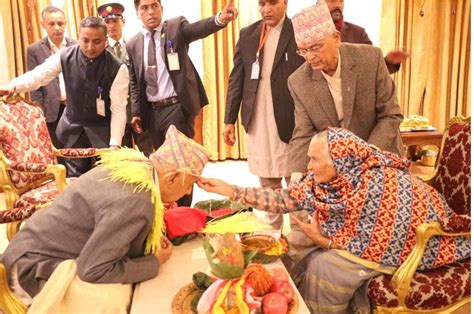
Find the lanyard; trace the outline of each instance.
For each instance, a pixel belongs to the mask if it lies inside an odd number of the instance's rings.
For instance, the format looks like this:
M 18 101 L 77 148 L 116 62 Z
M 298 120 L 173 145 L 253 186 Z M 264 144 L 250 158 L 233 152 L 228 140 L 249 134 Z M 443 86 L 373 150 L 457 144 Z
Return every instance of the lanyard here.
M 259 44 L 257 52 L 257 59 L 258 61 L 259 54 L 265 43 L 271 30 L 271 28 L 267 30 L 265 21 L 263 21 L 262 24 L 262 31 L 261 29 Z

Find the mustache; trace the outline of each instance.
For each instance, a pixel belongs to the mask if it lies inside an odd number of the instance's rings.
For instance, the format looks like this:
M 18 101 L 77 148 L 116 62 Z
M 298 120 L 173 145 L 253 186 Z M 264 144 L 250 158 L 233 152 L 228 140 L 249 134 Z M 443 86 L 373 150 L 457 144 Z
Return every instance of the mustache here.
M 334 9 L 330 11 L 330 13 L 334 13 L 339 12 L 337 13 L 342 14 L 342 10 L 339 8 L 334 8 Z

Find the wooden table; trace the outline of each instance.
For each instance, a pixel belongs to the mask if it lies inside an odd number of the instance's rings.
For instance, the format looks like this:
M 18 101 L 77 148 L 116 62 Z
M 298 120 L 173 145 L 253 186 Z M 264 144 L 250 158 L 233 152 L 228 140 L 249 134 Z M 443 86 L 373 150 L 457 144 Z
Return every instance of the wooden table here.
M 411 132 L 401 132 L 401 136 L 403 145 L 407 146 L 420 145 L 418 146 L 429 145 L 434 145 L 440 148 L 443 135 L 443 132 L 433 131 L 413 131 Z
M 180 289 L 192 281 L 192 275 L 196 272 L 201 271 L 210 274 L 210 267 L 204 252 L 201 239 L 195 239 L 173 248 L 173 253 L 170 259 L 161 268 L 158 276 L 154 279 L 139 283 L 135 288 L 130 312 L 133 314 L 150 313 L 172 313 L 171 306 L 173 298 Z M 301 314 L 306 313 L 310 313 L 303 300 L 297 290 L 293 285 L 295 292 L 298 296 L 299 302 L 297 313 Z M 284 267 L 280 260 L 271 264 L 267 264 L 270 268 L 275 267 Z
M 403 144 L 405 148 L 405 157 L 406 157 L 414 161 L 418 159 L 417 152 L 419 148 L 425 145 L 434 145 L 440 148 L 442 140 L 443 134 L 442 132 L 434 131 L 413 131 L 409 132 L 401 132 L 401 136 Z

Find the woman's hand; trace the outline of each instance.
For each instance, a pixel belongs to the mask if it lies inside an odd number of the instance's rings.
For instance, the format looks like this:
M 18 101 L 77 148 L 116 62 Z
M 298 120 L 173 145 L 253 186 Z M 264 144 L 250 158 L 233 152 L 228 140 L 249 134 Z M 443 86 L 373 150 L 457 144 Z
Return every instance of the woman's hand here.
M 234 196 L 234 191 L 232 186 L 224 181 L 218 179 L 206 178 L 200 177 L 197 182 L 198 186 L 207 192 L 214 193 L 229 197 L 230 198 Z
M 314 211 L 311 222 L 310 223 L 306 223 L 302 221 L 295 216 L 291 217 L 291 218 L 312 241 L 319 245 L 321 241 L 322 235 L 320 231 L 320 226 L 318 218 L 317 211 Z

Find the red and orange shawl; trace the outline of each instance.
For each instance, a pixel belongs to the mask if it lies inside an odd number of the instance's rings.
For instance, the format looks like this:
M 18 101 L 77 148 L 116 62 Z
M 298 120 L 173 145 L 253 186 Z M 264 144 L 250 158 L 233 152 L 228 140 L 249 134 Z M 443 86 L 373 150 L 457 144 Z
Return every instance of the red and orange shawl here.
M 356 136 L 348 130 L 336 128 L 328 128 L 328 138 L 329 148 L 338 176 L 334 181 L 326 184 L 317 184 L 312 174 L 308 174 L 298 182 L 290 186 L 288 192 L 298 203 L 300 207 L 310 212 L 317 209 L 322 231 L 335 243 L 356 256 L 388 266 L 398 266 L 405 260 L 414 247 L 416 242 L 415 231 L 418 225 L 425 222 L 437 221 L 455 214 L 438 192 L 418 178 L 409 173 L 410 162 L 391 153 L 379 150 Z M 470 240 L 465 237 L 450 238 L 435 236 L 429 241 L 419 269 L 431 269 L 470 256 Z

